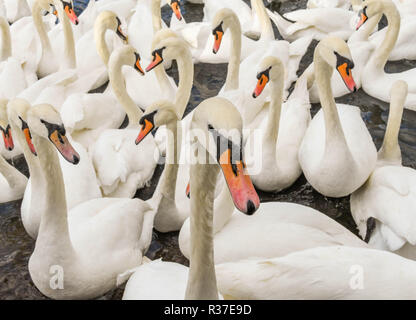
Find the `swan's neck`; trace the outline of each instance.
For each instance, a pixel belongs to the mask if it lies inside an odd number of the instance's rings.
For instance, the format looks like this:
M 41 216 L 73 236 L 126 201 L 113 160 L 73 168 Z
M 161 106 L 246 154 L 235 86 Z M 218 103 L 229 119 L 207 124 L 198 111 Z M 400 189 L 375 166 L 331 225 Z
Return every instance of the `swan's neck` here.
M 138 106 L 137 106 L 129 95 L 126 88 L 125 81 L 124 77 L 122 73 L 122 69 L 123 63 L 122 65 L 121 61 L 113 65 L 113 67 L 109 69 L 109 77 L 113 92 L 124 109 L 129 119 L 129 123 L 128 127 L 131 127 L 137 125 L 143 113 Z
M 271 22 L 269 17 L 264 6 L 263 0 L 251 0 L 251 6 L 255 11 L 260 22 L 261 26 L 261 36 L 260 40 L 274 40 L 274 34 Z
M 182 119 L 184 113 L 189 100 L 190 99 L 193 82 L 194 73 L 194 69 L 192 59 L 192 55 L 188 49 L 181 50 L 176 59 L 178 67 L 179 81 L 178 90 L 177 90 L 174 103 L 177 109 L 177 112 L 179 119 Z
M 390 104 L 390 108 L 388 121 L 386 130 L 382 146 L 378 153 L 378 161 L 401 164 L 402 159 L 401 156 L 401 152 L 399 144 L 398 139 L 402 117 L 404 101 L 405 97 L 395 97 Z
M 384 5 L 385 10 L 384 13 L 386 16 L 388 23 L 387 31 L 385 38 L 377 50 L 378 54 L 376 55 L 375 62 L 377 67 L 383 69 L 397 41 L 398 36 L 400 29 L 400 15 L 397 10 L 393 4 L 389 5 Z
M 103 62 L 107 67 L 110 56 L 110 54 L 105 38 L 106 32 L 108 28 L 104 25 L 100 25 L 96 28 L 94 28 L 94 37 L 96 44 L 96 49 Z
M 214 206 L 213 229 L 214 234 L 222 230 L 222 229 L 229 221 L 233 214 L 235 208 L 234 203 L 227 185 L 224 180 L 221 192 L 215 199 Z M 223 179 L 221 171 L 218 179 Z
M 176 183 L 178 174 L 179 166 L 179 162 L 181 150 L 181 139 L 182 141 L 181 132 L 181 125 L 180 121 L 175 121 L 166 125 L 167 133 L 167 138 L 166 161 L 164 171 L 162 188 L 161 193 L 166 197 L 173 200 L 175 199 L 176 191 Z
M 323 110 L 325 122 L 326 141 L 333 141 L 334 138 L 342 138 L 345 142 L 345 136 L 344 136 L 339 117 L 334 97 L 333 96 L 331 84 L 331 77 L 333 72 L 333 68 L 322 58 L 316 49 L 314 61 L 315 76 L 322 108 Z
M 42 7 L 40 2 L 41 1 L 37 0 L 33 3 L 32 10 L 32 14 L 33 22 L 38 33 L 43 51 L 47 51 L 52 52 L 50 41 L 49 39 L 43 23 L 41 11 L 42 11 Z
M 67 209 L 63 177 L 57 153 L 50 141 L 34 135 L 33 141 L 38 154 L 40 166 L 44 174 L 45 184 L 45 210 L 42 214 L 41 221 L 36 246 L 40 246 L 45 248 L 54 248 L 61 255 L 74 251 L 70 240 L 67 215 Z
M 2 19 L 1 20 L 0 26 L 1 32 L 2 44 L 0 54 L 0 61 L 1 61 L 5 60 L 11 56 L 11 42 L 10 29 L 8 24 L 6 20 Z
M 6 180 L 10 188 L 14 188 L 18 185 L 21 180 L 21 175 L 17 169 L 16 169 L 12 166 L 1 156 L 0 157 L 0 173 Z
M 151 4 L 151 11 L 152 17 L 153 31 L 155 35 L 159 30 L 163 29 L 162 28 L 161 17 L 161 0 L 153 0 Z
M 196 163 L 191 165 L 190 173 L 192 190 L 191 195 L 190 237 L 191 252 L 190 253 L 190 266 L 186 294 L 184 299 L 205 299 L 207 300 L 218 299 L 218 294 L 214 264 L 213 237 L 213 209 L 215 186 L 219 169 L 217 165 Z
M 60 64 L 60 69 L 62 70 L 76 68 L 76 63 L 75 44 L 72 27 L 71 28 L 70 22 L 65 12 L 61 3 L 54 3 L 58 11 L 58 15 L 59 19 L 62 24 L 65 42 L 64 41 L 65 53 L 65 59 L 62 59 L 64 63 Z
M 242 39 L 241 26 L 239 22 L 234 20 L 235 19 L 230 19 L 229 26 L 232 42 L 232 46 L 228 68 L 224 91 L 231 90 L 235 90 L 239 88 L 239 72 L 241 56 Z
M 270 84 L 271 94 L 271 100 L 268 113 L 266 129 L 264 133 L 263 139 L 264 139 L 263 145 L 268 145 L 276 151 L 276 147 L 278 136 L 280 119 L 282 103 L 284 86 L 284 72 L 278 72 L 278 79 L 272 80 Z M 275 154 L 276 152 L 272 153 Z

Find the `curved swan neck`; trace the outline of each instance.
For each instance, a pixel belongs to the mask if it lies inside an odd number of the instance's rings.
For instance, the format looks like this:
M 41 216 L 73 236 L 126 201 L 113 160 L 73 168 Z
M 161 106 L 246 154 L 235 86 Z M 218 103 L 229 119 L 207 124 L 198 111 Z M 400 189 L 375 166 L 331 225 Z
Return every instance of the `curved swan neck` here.
M 235 206 L 227 185 L 226 185 L 225 181 L 220 193 L 215 199 L 214 205 L 213 228 L 214 234 L 222 230 L 223 227 L 228 223 L 234 212 Z M 223 173 L 220 173 L 220 177 L 221 175 Z
M 96 44 L 96 49 L 103 62 L 107 67 L 108 65 L 109 60 L 110 56 L 110 53 L 105 38 L 106 32 L 109 28 L 103 24 L 97 24 L 99 25 L 94 27 L 94 37 Z
M 383 143 L 378 153 L 378 159 L 379 161 L 395 163 L 401 163 L 401 152 L 399 144 L 398 139 L 402 118 L 403 112 L 403 108 L 406 98 L 406 94 L 396 94 L 392 92 L 387 126 L 384 138 Z
M 6 60 L 6 59 L 10 57 L 12 52 L 11 47 L 11 42 L 10 29 L 8 24 L 6 20 L 2 18 L 0 20 L 1 37 L 2 39 L 2 44 L 0 54 L 0 61 Z
M 215 186 L 219 170 L 218 165 L 202 164 L 191 164 L 190 175 L 191 179 L 190 183 L 192 187 L 191 198 L 190 235 L 190 243 L 191 247 L 190 256 L 190 266 L 185 299 L 203 299 L 207 300 L 218 299 L 218 294 L 214 264 L 213 233 L 213 209 Z M 207 159 L 210 155 L 205 150 Z
M 166 125 L 167 133 L 167 138 L 166 161 L 164 170 L 162 190 L 161 191 L 163 195 L 170 199 L 174 200 L 176 193 L 176 183 L 178 174 L 179 166 L 179 162 L 181 151 L 181 143 L 182 139 L 181 130 L 181 125 L 180 121 L 175 121 Z
M 52 51 L 51 45 L 46 31 L 43 23 L 41 11 L 43 8 L 41 4 L 41 0 L 37 0 L 33 3 L 32 10 L 32 16 L 35 27 L 39 35 L 40 40 L 41 44 L 43 50 L 48 51 Z
M 36 246 L 40 246 L 50 248 L 54 248 L 59 251 L 61 255 L 65 253 L 66 255 L 73 250 L 70 239 L 67 215 L 67 209 L 63 177 L 59 162 L 57 153 L 49 141 L 34 134 L 33 141 L 38 154 L 40 166 L 44 174 L 45 182 L 45 210 L 42 214 L 41 221 Z
M 260 40 L 274 40 L 274 34 L 271 22 L 264 5 L 263 0 L 251 0 L 251 7 L 254 8 L 261 25 L 261 35 Z
M 188 48 L 185 48 L 179 52 L 176 59 L 178 67 L 179 81 L 178 90 L 177 90 L 174 103 L 177 109 L 178 118 L 182 119 L 187 105 L 190 99 L 193 82 L 194 73 L 194 69 L 192 60 L 192 56 Z
M 278 136 L 281 111 L 283 97 L 284 85 L 284 69 L 282 63 L 279 67 L 279 70 L 276 70 L 274 77 L 271 80 L 270 86 L 271 92 L 271 100 L 268 113 L 267 124 L 264 137 L 265 140 L 272 142 L 272 146 L 275 150 L 276 147 Z
M 59 65 L 61 70 L 76 68 L 76 63 L 75 44 L 73 32 L 70 22 L 63 8 L 62 3 L 55 0 L 54 2 L 58 12 L 59 19 L 62 24 L 65 42 L 64 41 L 65 51 L 65 56 L 64 63 Z
M 231 90 L 235 90 L 239 88 L 239 73 L 241 56 L 242 38 L 242 34 L 240 22 L 236 16 L 232 16 L 229 20 L 228 27 L 230 30 L 232 42 L 229 64 L 228 65 L 227 74 L 224 91 Z
M 387 30 L 385 38 L 377 50 L 378 54 L 376 55 L 375 60 L 376 66 L 383 69 L 397 41 L 398 36 L 400 29 L 400 15 L 393 3 L 389 2 L 381 1 L 382 5 L 383 5 L 384 11 L 383 11 L 386 16 L 388 23 Z
M 124 77 L 122 73 L 122 66 L 126 64 L 119 59 L 114 64 L 109 66 L 109 79 L 114 93 L 117 98 L 123 107 L 129 119 L 129 123 L 128 128 L 138 124 L 143 113 L 138 106 L 137 106 L 129 95 L 126 88 L 125 81 Z
M 152 0 L 151 7 L 152 18 L 153 30 L 154 34 L 158 31 L 162 29 L 162 25 L 161 10 L 161 0 Z
M 314 58 L 315 78 L 317 85 L 322 108 L 324 113 L 326 137 L 326 141 L 330 140 L 334 138 L 343 138 L 345 141 L 345 137 L 341 125 L 337 109 L 334 97 L 333 96 L 331 84 L 331 77 L 333 72 L 333 68 L 324 60 L 320 53 L 319 50 L 315 50 Z

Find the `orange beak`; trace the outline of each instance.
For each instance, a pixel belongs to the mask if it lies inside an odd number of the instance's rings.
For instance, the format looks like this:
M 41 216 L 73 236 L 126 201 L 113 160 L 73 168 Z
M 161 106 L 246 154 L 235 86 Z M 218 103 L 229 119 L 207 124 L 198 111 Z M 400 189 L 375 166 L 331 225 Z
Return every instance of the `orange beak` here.
M 135 53 L 136 59 L 136 61 L 134 67 L 137 71 L 139 71 L 141 75 L 144 75 L 145 73 L 142 68 L 140 62 L 140 58 L 139 54 Z
M 152 70 L 156 67 L 163 62 L 163 60 L 159 53 L 155 52 L 154 52 L 153 56 L 153 60 L 148 66 L 147 65 L 146 72 L 148 72 Z
M 367 15 L 362 11 L 360 13 L 360 19 L 358 23 L 357 22 L 356 30 L 358 30 L 368 19 Z
M 214 32 L 215 39 L 213 49 L 213 53 L 216 54 L 220 49 L 221 44 L 224 33 L 223 31 L 218 30 Z
M 3 134 L 4 144 L 5 148 L 10 151 L 12 151 L 14 147 L 14 142 L 13 142 L 11 130 L 10 126 L 9 124 L 5 130 L 4 131 L 2 127 L 1 129 Z
M 269 81 L 269 78 L 265 73 L 261 74 L 259 78 L 255 89 L 252 96 L 254 97 L 252 98 L 257 98 L 263 91 L 265 87 Z
M 143 124 L 140 132 L 138 136 L 135 141 L 136 145 L 137 145 L 153 130 L 154 126 L 149 120 L 145 119 L 144 120 L 144 124 Z
M 348 89 L 352 92 L 355 92 L 357 89 L 355 82 L 352 75 L 351 69 L 349 68 L 347 63 L 343 63 L 337 67 L 337 69 L 343 80 Z
M 246 214 L 251 215 L 257 210 L 260 205 L 260 200 L 257 194 L 250 178 L 245 172 L 245 165 L 242 161 L 238 161 L 234 164 L 231 163 L 231 150 L 228 149 L 222 153 L 219 159 L 219 163 L 226 181 L 234 203 L 237 209 Z
M 185 192 L 187 197 L 190 198 L 190 184 L 189 181 L 186 188 L 186 192 Z
M 63 135 L 56 130 L 49 135 L 50 142 L 51 141 L 52 142 L 64 158 L 69 162 L 73 164 L 78 164 L 80 160 L 80 156 L 79 155 L 74 149 L 70 143 L 65 135 Z
M 65 5 L 64 9 L 68 17 L 73 24 L 78 25 L 79 21 L 78 22 L 78 18 L 74 10 L 69 5 Z
M 32 139 L 30 131 L 28 127 L 24 127 L 26 128 L 23 128 L 23 132 L 25 136 L 26 140 L 27 143 L 29 148 L 33 155 L 37 156 L 37 153 L 32 142 Z
M 171 2 L 171 6 L 172 10 L 176 16 L 179 21 L 183 20 L 182 19 L 182 17 L 181 10 L 179 5 L 179 1 L 175 0 L 174 0 Z

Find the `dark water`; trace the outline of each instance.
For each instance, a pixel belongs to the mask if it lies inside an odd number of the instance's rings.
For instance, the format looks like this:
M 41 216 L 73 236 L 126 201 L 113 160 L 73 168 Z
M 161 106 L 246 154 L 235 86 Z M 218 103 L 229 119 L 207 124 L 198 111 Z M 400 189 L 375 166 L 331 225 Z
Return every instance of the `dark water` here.
M 27 263 L 34 246 L 34 241 L 25 233 L 20 218 L 20 201 L 0 205 L 0 299 L 47 299 L 36 288 L 31 281 L 27 268 Z M 279 201 L 294 202 L 312 207 L 328 215 L 356 234 L 356 227 L 350 213 L 349 202 L 349 197 L 338 199 L 326 198 L 315 191 L 302 175 L 292 187 L 278 194 L 259 192 L 262 202 Z M 380 147 L 385 131 L 388 114 L 388 104 L 368 96 L 360 89 L 358 92 L 339 98 L 337 102 L 360 106 L 362 114 L 377 147 Z M 216 95 L 224 83 L 226 74 L 226 64 L 215 65 L 199 64 L 195 66 L 194 86 L 191 99 L 186 112 L 189 112 L 205 99 Z M 150 259 L 161 258 L 166 261 L 173 261 L 188 265 L 189 263 L 179 250 L 177 240 L 178 232 L 163 234 L 154 231 L 152 244 L 147 255 Z M 404 165 L 416 168 L 416 113 L 405 109 L 399 138 L 402 151 Z M 184 4 L 182 10 L 187 22 L 202 21 L 202 5 Z M 158 166 L 150 186 L 137 192 L 136 196 L 145 200 L 151 197 L 163 168 Z M 386 72 L 399 72 L 416 66 L 416 61 L 402 61 L 388 64 Z M 282 13 L 306 7 L 306 0 L 294 0 L 283 3 L 278 11 Z M 312 54 L 317 42 L 313 42 L 301 63 L 299 74 L 307 67 L 312 60 Z M 120 299 L 123 291 L 123 286 L 108 293 L 99 299 Z M 14 160 L 14 165 L 27 175 L 27 168 L 23 158 Z M 167 21 L 171 14 L 169 8 L 164 7 L 162 11 L 163 18 Z M 169 72 L 177 80 L 176 63 Z M 319 103 L 312 106 L 312 113 L 315 114 L 320 108 Z M 273 3 L 270 8 L 278 8 Z M 276 29 L 276 36 L 281 38 Z

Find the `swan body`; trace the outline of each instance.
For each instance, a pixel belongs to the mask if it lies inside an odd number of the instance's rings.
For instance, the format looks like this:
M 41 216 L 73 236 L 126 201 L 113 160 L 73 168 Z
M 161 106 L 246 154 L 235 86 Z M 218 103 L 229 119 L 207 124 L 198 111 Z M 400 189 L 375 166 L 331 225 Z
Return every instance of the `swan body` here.
M 141 262 L 143 252 L 150 243 L 151 237 L 151 225 L 152 217 L 150 207 L 144 202 L 138 199 L 95 199 L 81 204 L 68 213 L 66 207 L 64 184 L 54 145 L 60 151 L 67 161 L 76 164 L 79 160 L 79 156 L 66 139 L 62 132 L 54 131 L 47 124 L 56 124 L 59 128 L 62 124 L 56 111 L 49 105 L 44 104 L 32 107 L 28 113 L 28 125 L 33 136 L 33 141 L 39 157 L 39 165 L 44 174 L 46 185 L 44 199 L 46 205 L 43 213 L 35 247 L 29 261 L 29 273 L 36 287 L 46 296 L 57 299 L 82 299 L 93 298 L 101 295 L 115 287 L 117 279 L 117 275 L 127 270 L 138 266 Z M 53 289 L 50 280 L 51 265 L 66 273 L 60 290 Z M 64 143 L 47 137 L 59 135 Z
M 391 88 L 393 84 L 398 80 L 403 80 L 407 82 L 409 87 L 405 107 L 412 110 L 416 110 L 416 83 L 414 80 L 416 73 L 416 69 L 412 69 L 398 73 L 385 73 L 384 68 L 390 54 L 396 43 L 399 34 L 401 22 L 399 13 L 391 0 L 386 0 L 378 1 L 370 0 L 364 2 L 362 6 L 367 7 L 365 16 L 370 18 L 376 15 L 385 14 L 388 21 L 387 31 L 383 41 L 376 50 L 368 62 L 362 74 L 362 86 L 364 91 L 368 94 L 383 101 L 389 102 L 389 91 L 381 88 Z M 361 20 L 358 25 L 363 25 Z
M 294 91 L 286 102 L 282 105 L 284 78 L 285 69 L 281 61 L 273 57 L 266 57 L 261 63 L 259 71 L 260 79 L 253 95 L 259 95 L 266 84 L 270 82 L 272 99 L 267 109 L 267 114 L 259 115 L 263 118 L 261 124 L 257 126 L 258 130 L 253 130 L 249 136 L 245 145 L 247 169 L 255 186 L 260 190 L 276 192 L 286 188 L 293 184 L 302 173 L 298 159 L 298 152 L 311 118 L 306 80 L 302 79 L 298 80 Z M 262 73 L 266 78 L 262 79 Z
M 318 8 L 340 8 L 348 10 L 350 6 L 350 0 L 308 0 L 307 4 L 307 8 L 309 9 Z
M 308 37 L 312 36 L 315 40 L 321 40 L 327 36 L 334 36 L 347 40 L 354 31 L 353 23 L 356 19 L 356 12 L 346 10 L 339 8 L 315 8 L 313 9 L 303 9 L 294 11 L 287 13 L 283 17 L 277 13 L 267 10 L 269 16 L 278 29 L 283 38 L 289 41 L 293 41 L 303 37 Z M 326 17 L 333 17 L 330 19 L 324 18 Z
M 400 148 L 398 144 L 398 137 L 403 110 L 403 106 L 407 92 L 407 83 L 398 80 L 391 89 L 391 103 L 388 123 L 383 144 L 378 154 L 377 167 L 364 185 L 351 195 L 351 209 L 353 217 L 357 224 L 361 236 L 367 239 L 372 247 L 386 250 L 393 251 L 407 258 L 416 259 L 416 240 L 414 236 L 416 223 L 414 211 L 416 204 L 416 192 L 414 188 L 416 181 L 416 171 L 411 168 L 402 166 Z M 371 226 L 370 217 L 376 224 Z
M 136 105 L 127 93 L 121 68 L 125 65 L 133 67 L 141 72 L 140 61 L 134 50 L 131 46 L 125 46 L 118 49 L 111 55 L 109 63 L 109 74 L 112 91 L 127 113 L 129 121 L 129 126 L 125 129 L 109 129 L 103 131 L 93 145 L 90 145 L 89 152 L 94 165 L 99 183 L 104 195 L 114 197 L 123 197 L 132 198 L 137 189 L 144 187 L 153 175 L 159 157 L 159 153 L 153 137 L 148 137 L 144 143 L 139 147 L 135 146 L 133 142 L 136 136 L 142 111 Z
M 345 246 L 331 246 L 329 247 L 319 247 L 291 253 L 285 256 L 271 259 L 254 259 L 227 263 L 216 265 L 216 271 L 218 287 L 225 299 L 242 299 L 246 300 L 257 299 L 358 299 L 415 299 L 415 289 L 412 285 L 416 276 L 414 262 L 389 252 L 366 248 L 357 248 Z M 391 278 L 391 271 L 401 276 Z
M 329 80 L 335 66 L 351 91 L 355 90 L 355 83 L 350 73 L 352 68 L 351 58 L 347 44 L 338 38 L 329 37 L 319 43 L 315 50 L 314 60 L 315 68 L 315 77 L 318 84 L 322 108 L 314 117 L 307 130 L 299 150 L 299 161 L 302 169 L 307 179 L 316 190 L 326 196 L 333 197 L 341 197 L 349 195 L 363 185 L 375 167 L 377 155 L 373 141 L 361 117 L 359 108 L 350 105 L 336 104 L 333 97 Z

